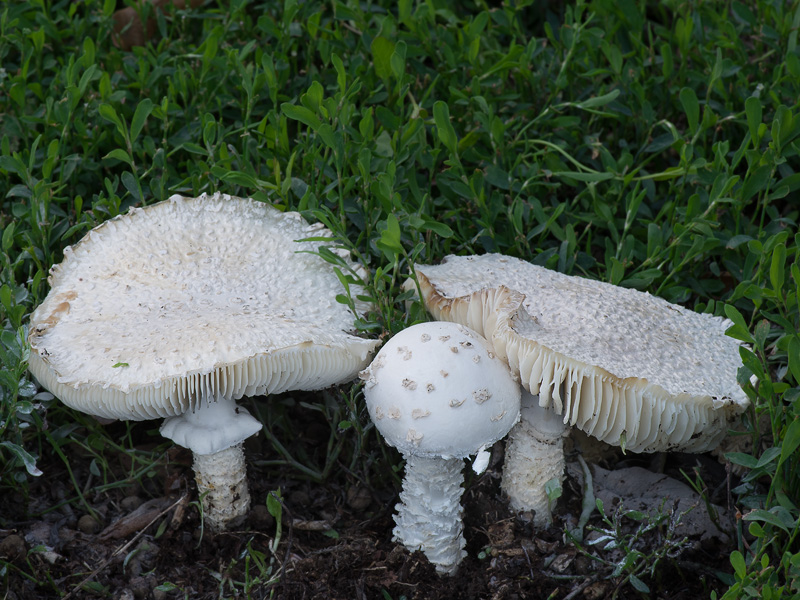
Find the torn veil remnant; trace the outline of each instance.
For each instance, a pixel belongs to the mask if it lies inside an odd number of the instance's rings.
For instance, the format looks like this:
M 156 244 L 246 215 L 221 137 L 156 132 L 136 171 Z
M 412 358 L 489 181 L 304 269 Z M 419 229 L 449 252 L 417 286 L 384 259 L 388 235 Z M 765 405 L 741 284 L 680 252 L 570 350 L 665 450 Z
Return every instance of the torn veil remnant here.
M 179 196 L 114 218 L 93 229 L 75 246 L 65 249 L 63 262 L 50 270 L 50 294 L 31 316 L 29 368 L 38 381 L 69 406 L 97 417 L 134 420 L 166 418 L 161 433 L 193 451 L 199 492 L 204 495 L 205 518 L 212 529 L 223 529 L 242 519 L 249 504 L 241 442 L 260 429 L 262 424 L 234 403 L 239 398 L 299 389 L 316 390 L 352 379 L 367 363 L 378 342 L 352 335 L 355 316 L 334 298 L 344 290 L 331 265 L 315 253 L 325 242 L 299 240 L 331 237 L 323 226 L 308 224 L 299 214 L 281 211 L 253 200 L 218 194 L 189 199 Z M 360 270 L 343 251 L 338 254 L 356 273 Z M 355 300 L 358 313 L 366 312 L 368 304 Z
M 652 295 L 602 282 L 561 274 L 512 257 L 491 254 L 481 256 L 449 257 L 439 266 L 416 265 L 416 272 L 425 305 L 434 318 L 461 323 L 487 337 L 527 390 L 538 397 L 538 406 L 560 416 L 564 427 L 572 425 L 603 441 L 636 452 L 666 451 L 703 452 L 715 447 L 726 434 L 729 422 L 746 409 L 749 401 L 735 379 L 740 362 L 738 342 L 724 334 L 731 322 L 719 317 L 697 313 Z M 512 447 L 507 450 L 503 486 L 516 510 L 534 509 L 530 495 L 542 498 L 544 491 L 526 489 L 527 483 Z M 542 452 L 553 451 L 554 444 L 538 444 Z M 549 512 L 536 518 L 541 525 L 550 520 Z M 510 435 L 512 445 L 523 422 Z M 561 470 L 551 477 L 563 478 Z
M 465 554 L 465 540 L 462 533 L 461 506 L 463 458 L 478 454 L 473 467 L 481 473 L 488 464 L 488 454 L 485 449 L 504 436 L 519 419 L 520 388 L 504 363 L 496 358 L 488 342 L 473 331 L 456 323 L 419 323 L 402 331 L 388 341 L 360 377 L 365 381 L 364 393 L 370 416 L 387 443 L 400 451 L 406 460 L 404 481 L 395 519 L 394 538 L 411 551 L 421 549 L 439 573 L 453 575 Z

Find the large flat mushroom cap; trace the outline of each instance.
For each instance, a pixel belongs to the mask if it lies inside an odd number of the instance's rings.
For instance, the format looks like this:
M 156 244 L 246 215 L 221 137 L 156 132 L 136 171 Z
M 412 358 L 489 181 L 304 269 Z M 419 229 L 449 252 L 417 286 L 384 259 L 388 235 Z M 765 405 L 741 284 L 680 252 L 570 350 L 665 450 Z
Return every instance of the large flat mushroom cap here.
M 192 199 L 179 196 L 114 218 L 93 229 L 75 246 L 65 249 L 63 262 L 53 267 L 49 279 L 51 291 L 31 317 L 29 368 L 39 382 L 73 408 L 105 418 L 146 419 L 176 415 L 194 407 L 199 398 L 232 398 L 297 389 L 319 389 L 352 379 L 364 367 L 378 342 L 353 336 L 354 314 L 334 298 L 344 290 L 331 265 L 314 253 L 326 242 L 300 239 L 331 237 L 321 225 L 309 225 L 298 213 L 286 212 L 253 200 L 217 194 Z M 355 302 L 360 314 L 369 309 L 367 303 Z M 342 255 L 352 269 L 359 269 Z
M 440 266 L 415 266 L 426 306 L 437 319 L 457 321 L 489 338 L 530 393 L 539 394 L 541 406 L 550 406 L 569 423 L 610 444 L 624 443 L 632 451 L 679 450 L 701 452 L 715 446 L 726 433 L 729 420 L 746 409 L 749 401 L 735 378 L 741 362 L 737 341 L 724 334 L 731 322 L 716 316 L 697 313 L 647 293 L 556 272 L 510 257 L 493 254 L 464 257 L 449 256 Z

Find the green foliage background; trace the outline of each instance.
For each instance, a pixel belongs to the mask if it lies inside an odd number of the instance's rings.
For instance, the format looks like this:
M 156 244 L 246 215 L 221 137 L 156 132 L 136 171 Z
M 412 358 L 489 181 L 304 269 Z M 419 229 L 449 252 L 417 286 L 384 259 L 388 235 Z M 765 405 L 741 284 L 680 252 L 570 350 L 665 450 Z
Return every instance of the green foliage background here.
M 648 291 L 698 310 L 731 317 L 731 335 L 746 342 L 740 380 L 754 404 L 744 420 L 754 451 L 728 456 L 749 471 L 735 495 L 744 519 L 738 521 L 739 549 L 732 554 L 728 598 L 771 597 L 800 593 L 799 513 L 800 377 L 798 214 L 800 210 L 800 53 L 797 46 L 800 3 L 771 0 L 740 2 L 597 0 L 563 5 L 559 2 L 453 3 L 436 0 L 302 2 L 210 1 L 194 10 L 154 13 L 158 34 L 150 45 L 122 53 L 110 41 L 113 1 L 34 0 L 0 7 L 0 216 L 2 252 L 0 259 L 0 360 L 0 486 L 23 491 L 47 455 L 68 462 L 73 444 L 91 449 L 100 429 L 41 394 L 26 374 L 26 317 L 47 292 L 46 271 L 91 227 L 136 205 L 216 191 L 257 198 L 325 223 L 372 273 L 367 287 L 378 309 L 359 325 L 367 335 L 391 333 L 424 316 L 399 290 L 416 262 L 433 263 L 451 253 L 503 252 L 561 271 Z M 350 461 L 365 459 L 368 424 L 353 390 L 340 417 L 349 425 Z M 79 423 L 84 441 L 70 441 Z

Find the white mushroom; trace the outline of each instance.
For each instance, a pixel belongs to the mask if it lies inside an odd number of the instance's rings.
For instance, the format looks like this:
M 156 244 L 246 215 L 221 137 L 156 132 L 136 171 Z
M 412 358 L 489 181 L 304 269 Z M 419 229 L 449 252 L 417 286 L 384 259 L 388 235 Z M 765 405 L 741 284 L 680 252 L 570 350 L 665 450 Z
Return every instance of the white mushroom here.
M 331 265 L 315 253 L 330 233 L 305 221 L 298 213 L 284 213 L 264 203 L 219 194 L 191 199 L 180 196 L 112 219 L 90 231 L 77 245 L 64 250 L 64 261 L 50 270 L 50 294 L 31 316 L 29 368 L 38 381 L 70 407 L 102 418 L 140 420 L 167 417 L 161 433 L 194 451 L 199 493 L 203 494 L 206 520 L 212 530 L 223 529 L 241 520 L 249 504 L 241 442 L 260 429 L 262 424 L 234 403 L 239 398 L 296 389 L 316 390 L 352 379 L 365 365 L 378 342 L 351 335 L 355 316 L 334 298 L 344 290 Z M 356 300 L 356 310 L 362 314 L 369 306 Z M 356 270 L 345 255 L 341 259 Z
M 465 554 L 460 505 L 463 459 L 478 452 L 474 467 L 481 473 L 489 459 L 485 449 L 504 436 L 519 418 L 520 388 L 504 363 L 494 357 L 487 340 L 465 327 L 450 323 L 426 323 L 410 327 L 395 335 L 382 349 L 361 376 L 365 383 L 365 397 L 370 416 L 387 443 L 397 448 L 406 459 L 405 476 L 395 519 L 394 538 L 411 551 L 421 549 L 440 573 L 453 575 Z
M 523 409 L 523 421 L 509 436 L 503 485 L 515 510 L 536 510 L 535 520 L 540 525 L 550 521 L 550 512 L 542 483 L 563 478 L 563 459 L 553 458 L 562 452 L 558 438 L 572 425 L 609 444 L 620 445 L 633 452 L 676 450 L 701 453 L 715 447 L 726 434 L 729 423 L 746 409 L 748 401 L 735 376 L 741 364 L 737 341 L 724 335 L 731 322 L 723 318 L 697 313 L 649 294 L 583 278 L 568 276 L 510 257 L 493 254 L 481 256 L 449 257 L 439 266 L 415 266 L 425 305 L 435 318 L 464 324 L 486 337 L 531 394 L 536 395 L 542 411 L 538 417 L 527 419 L 533 408 Z M 548 472 L 529 473 L 534 465 L 553 469 Z M 552 414 L 560 415 L 560 430 Z

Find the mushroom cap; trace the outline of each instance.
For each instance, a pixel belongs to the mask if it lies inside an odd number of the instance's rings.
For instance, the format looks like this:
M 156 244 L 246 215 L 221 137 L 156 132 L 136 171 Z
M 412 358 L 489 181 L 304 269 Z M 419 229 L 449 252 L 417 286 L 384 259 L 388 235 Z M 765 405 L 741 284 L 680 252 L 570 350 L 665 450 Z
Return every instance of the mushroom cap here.
M 465 458 L 504 437 L 519 418 L 521 390 L 506 365 L 496 357 L 490 344 L 481 336 L 466 327 L 454 323 L 432 322 L 412 326 L 398 333 L 386 343 L 370 365 L 360 376 L 365 382 L 364 394 L 371 418 L 388 444 L 397 448 L 401 453 L 430 458 Z
M 230 399 L 295 389 L 319 389 L 352 379 L 368 360 L 378 342 L 351 335 L 355 318 L 348 307 L 335 301 L 344 290 L 332 266 L 315 252 L 332 236 L 322 225 L 309 225 L 298 213 L 282 212 L 268 204 L 217 194 L 195 198 L 173 197 L 161 203 L 133 210 L 93 228 L 78 244 L 64 250 L 64 261 L 50 270 L 50 293 L 31 316 L 29 369 L 41 384 L 72 408 L 101 417 L 138 420 L 177 415 L 198 407 L 199 400 Z M 350 268 L 359 272 L 344 251 L 336 251 Z M 370 305 L 356 300 L 356 309 L 363 314 Z M 353 298 L 361 292 L 352 285 Z
M 639 452 L 674 449 L 701 453 L 717 445 L 727 432 L 728 422 L 746 409 L 749 401 L 735 378 L 740 365 L 739 342 L 724 334 L 731 322 L 719 317 L 697 313 L 647 293 L 555 272 L 512 257 L 491 254 L 465 257 L 449 256 L 441 266 L 415 266 L 425 305 L 435 318 L 465 324 L 487 337 L 527 390 L 539 396 L 541 406 L 551 406 L 566 422 L 606 442 Z

